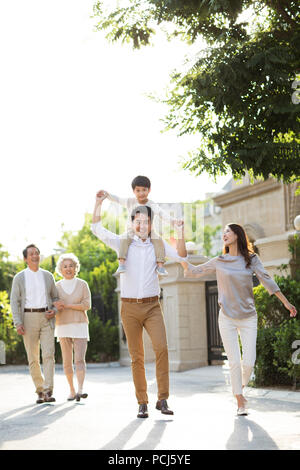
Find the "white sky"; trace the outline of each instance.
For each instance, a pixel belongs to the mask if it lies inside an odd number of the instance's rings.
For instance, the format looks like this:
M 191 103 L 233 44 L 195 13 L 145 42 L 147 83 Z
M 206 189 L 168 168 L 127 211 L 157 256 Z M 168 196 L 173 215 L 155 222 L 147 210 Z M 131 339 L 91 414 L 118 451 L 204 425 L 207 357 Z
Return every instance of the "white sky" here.
M 0 89 L 0 127 L 1 183 L 0 187 L 1 217 L 0 243 L 14 256 L 19 256 L 24 246 L 30 242 L 36 243 L 45 256 L 52 254 L 57 241 L 61 238 L 61 223 L 65 230 L 79 230 L 83 224 L 85 211 L 92 212 L 96 189 L 106 189 L 121 196 L 131 196 L 131 180 L 138 174 L 145 174 L 151 179 L 152 187 L 151 198 L 158 202 L 189 202 L 204 198 L 206 192 L 219 191 L 230 177 L 221 178 L 216 186 L 205 174 L 196 178 L 180 168 L 179 160 L 197 145 L 197 136 L 177 138 L 175 133 L 160 133 L 164 125 L 159 120 L 167 111 L 160 105 L 149 100 L 144 94 L 152 92 L 162 95 L 169 81 L 170 72 L 183 63 L 186 54 L 192 49 L 180 42 L 167 43 L 162 36 L 157 37 L 155 46 L 134 51 L 130 47 L 119 44 L 109 45 L 102 33 L 92 31 L 96 19 L 90 19 L 94 0 L 15 0 L 0 2 L 0 54 L 1 60 Z

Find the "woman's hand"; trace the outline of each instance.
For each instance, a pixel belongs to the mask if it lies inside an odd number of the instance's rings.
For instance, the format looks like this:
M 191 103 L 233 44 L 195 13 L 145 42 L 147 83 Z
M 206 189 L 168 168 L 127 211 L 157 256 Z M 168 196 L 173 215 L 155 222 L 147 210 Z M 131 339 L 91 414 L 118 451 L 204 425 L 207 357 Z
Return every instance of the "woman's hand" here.
M 297 315 L 297 311 L 295 307 L 291 304 L 281 291 L 277 291 L 279 292 L 275 292 L 275 294 L 280 301 L 282 302 L 286 309 L 290 311 L 290 317 L 294 317 Z
M 287 302 L 285 303 L 284 304 L 284 305 L 287 309 L 288 310 L 290 311 L 290 317 L 294 317 L 298 314 L 297 313 L 296 307 L 291 304 L 292 303 Z
M 65 306 L 64 302 L 60 301 L 56 301 L 55 303 L 54 301 L 54 306 L 60 311 L 64 310 L 65 308 Z

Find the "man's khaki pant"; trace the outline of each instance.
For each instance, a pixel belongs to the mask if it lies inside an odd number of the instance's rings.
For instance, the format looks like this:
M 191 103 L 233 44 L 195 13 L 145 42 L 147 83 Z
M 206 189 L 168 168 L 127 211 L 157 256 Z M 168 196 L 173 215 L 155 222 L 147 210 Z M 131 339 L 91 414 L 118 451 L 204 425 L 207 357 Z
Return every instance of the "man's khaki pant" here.
M 158 391 L 158 399 L 160 400 L 169 398 L 169 367 L 167 342 L 165 326 L 162 311 L 159 301 L 154 301 L 147 303 L 130 303 L 121 301 L 121 317 L 128 345 L 129 352 L 131 357 L 132 372 L 135 388 L 137 400 L 139 404 L 148 404 L 147 386 L 144 363 L 143 327 L 145 328 L 150 337 L 156 357 L 156 375 Z
M 55 361 L 54 356 L 55 352 L 54 337 L 54 330 L 45 316 L 45 313 L 41 312 L 24 312 L 24 323 L 25 333 L 23 338 L 28 360 L 30 373 L 36 388 L 36 393 L 51 391 L 53 390 L 54 372 L 54 367 Z M 40 347 L 41 345 L 42 354 L 44 378 L 43 378 L 40 365 Z

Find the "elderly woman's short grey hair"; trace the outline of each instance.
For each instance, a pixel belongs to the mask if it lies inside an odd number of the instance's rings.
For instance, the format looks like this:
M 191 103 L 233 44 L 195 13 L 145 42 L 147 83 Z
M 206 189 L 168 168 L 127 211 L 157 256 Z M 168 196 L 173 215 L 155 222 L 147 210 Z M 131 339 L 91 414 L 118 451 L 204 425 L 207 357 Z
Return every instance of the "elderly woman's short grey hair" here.
M 80 263 L 77 257 L 72 253 L 65 253 L 61 255 L 60 256 L 57 262 L 56 269 L 56 273 L 63 277 L 61 270 L 62 263 L 66 260 L 68 260 L 72 261 L 75 267 L 75 276 L 77 275 L 80 270 Z

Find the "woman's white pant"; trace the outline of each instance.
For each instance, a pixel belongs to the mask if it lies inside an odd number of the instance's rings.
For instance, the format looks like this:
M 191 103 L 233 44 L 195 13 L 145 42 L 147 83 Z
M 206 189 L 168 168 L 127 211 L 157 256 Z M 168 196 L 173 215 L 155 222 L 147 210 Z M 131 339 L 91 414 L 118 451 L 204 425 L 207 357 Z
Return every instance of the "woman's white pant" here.
M 254 367 L 256 356 L 257 321 L 257 315 L 254 315 L 248 318 L 242 319 L 236 319 L 226 316 L 220 309 L 219 316 L 219 328 L 223 344 L 229 363 L 232 389 L 234 395 L 242 394 L 242 386 L 246 386 L 248 383 Z M 238 339 L 238 335 L 240 335 L 242 346 L 242 359 L 241 361 L 240 347 Z

